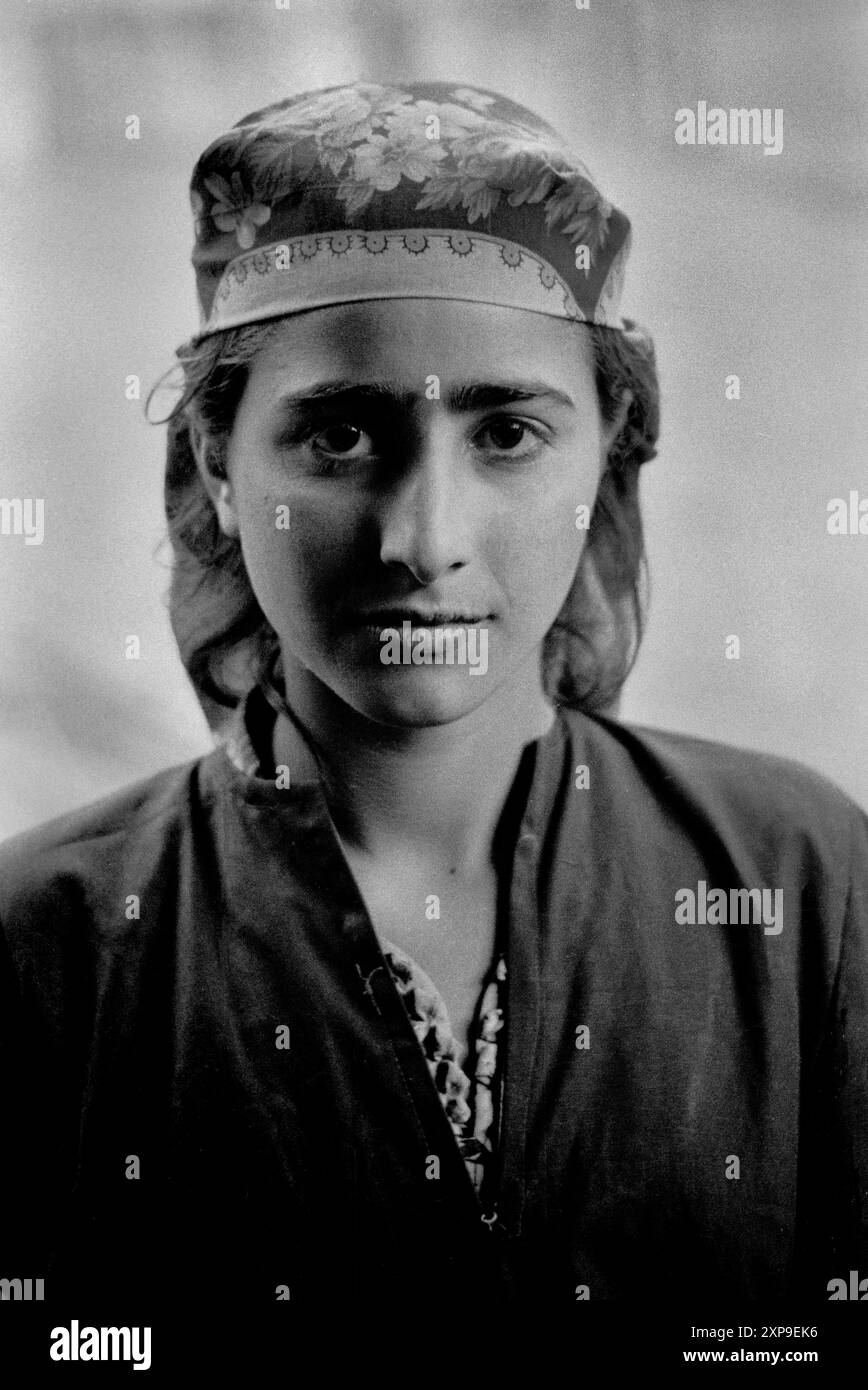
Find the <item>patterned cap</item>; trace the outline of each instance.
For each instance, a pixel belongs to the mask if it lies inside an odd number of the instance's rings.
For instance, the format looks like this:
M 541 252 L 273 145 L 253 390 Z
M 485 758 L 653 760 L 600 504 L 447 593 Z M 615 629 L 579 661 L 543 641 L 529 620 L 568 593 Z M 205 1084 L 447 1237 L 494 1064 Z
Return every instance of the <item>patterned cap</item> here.
M 211 144 L 198 161 L 190 184 L 197 236 L 193 255 L 201 314 L 200 338 L 229 328 L 331 304 L 370 299 L 443 298 L 496 304 L 624 330 L 632 325 L 620 317 L 619 305 L 630 238 L 629 219 L 602 196 L 582 163 L 567 150 L 557 132 L 528 109 L 496 93 L 439 81 L 388 86 L 360 83 L 305 93 L 252 113 Z

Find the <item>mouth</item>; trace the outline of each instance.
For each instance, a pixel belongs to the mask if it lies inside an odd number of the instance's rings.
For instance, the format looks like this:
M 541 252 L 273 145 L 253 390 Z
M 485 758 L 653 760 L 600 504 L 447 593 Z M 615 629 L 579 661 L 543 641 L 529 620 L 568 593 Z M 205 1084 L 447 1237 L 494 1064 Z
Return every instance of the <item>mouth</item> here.
M 354 627 L 380 631 L 384 628 L 396 628 L 401 631 L 404 623 L 409 623 L 413 629 L 438 627 L 475 626 L 484 623 L 494 621 L 494 615 L 467 610 L 447 609 L 431 611 L 407 608 L 395 608 L 378 610 L 370 613 L 356 615 L 351 622 Z

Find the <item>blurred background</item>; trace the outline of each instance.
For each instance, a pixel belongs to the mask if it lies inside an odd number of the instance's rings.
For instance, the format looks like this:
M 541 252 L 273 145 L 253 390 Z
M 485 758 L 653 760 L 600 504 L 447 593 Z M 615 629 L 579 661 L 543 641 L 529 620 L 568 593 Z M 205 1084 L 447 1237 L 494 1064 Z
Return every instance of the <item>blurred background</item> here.
M 4 0 L 0 21 L 0 164 L 3 249 L 0 498 L 45 498 L 44 543 L 0 534 L 0 838 L 210 747 L 211 738 L 175 651 L 164 598 L 168 576 L 161 494 L 165 429 L 144 422 L 143 397 L 196 326 L 187 184 L 196 157 L 215 134 L 251 110 L 296 91 L 351 79 L 444 78 L 498 89 L 536 108 L 570 137 L 608 195 L 629 213 L 635 237 L 624 309 L 653 330 L 665 401 L 660 456 L 645 469 L 644 498 L 653 598 L 645 644 L 621 705 L 621 717 L 787 755 L 819 769 L 868 807 L 868 536 L 829 536 L 826 504 L 857 489 L 868 498 L 866 191 L 867 16 L 865 3 L 798 0 L 592 0 L 584 11 L 571 0 L 288 0 L 51 0 Z M 760 148 L 676 146 L 674 112 L 701 100 L 711 105 L 783 108 L 783 152 L 765 157 Z M 725 399 L 725 376 L 740 376 L 741 400 Z M 728 635 L 741 638 L 740 660 L 724 658 Z M 124 656 L 128 636 L 140 638 L 140 660 Z M 125 121 L 139 117 L 140 139 L 125 138 Z M 128 399 L 127 378 L 139 377 L 142 399 Z

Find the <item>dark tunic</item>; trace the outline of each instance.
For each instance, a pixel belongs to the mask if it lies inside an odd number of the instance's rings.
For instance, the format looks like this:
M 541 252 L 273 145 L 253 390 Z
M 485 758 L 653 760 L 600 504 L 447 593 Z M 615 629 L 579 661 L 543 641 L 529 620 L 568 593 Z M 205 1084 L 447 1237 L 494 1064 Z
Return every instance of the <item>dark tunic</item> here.
M 868 818 L 834 785 L 794 763 L 701 740 L 562 712 L 550 732 L 526 750 L 511 800 L 518 805 L 506 857 L 501 936 L 508 962 L 503 1106 L 496 1178 L 496 1221 L 486 1223 L 404 1007 L 336 836 L 318 782 L 282 788 L 235 768 L 223 748 L 9 841 L 0 851 L 4 1121 L 2 1276 L 43 1277 L 52 1299 L 124 1289 L 129 1295 L 271 1303 L 282 1285 L 294 1304 L 324 1307 L 485 1289 L 494 1297 L 557 1305 L 598 1299 L 799 1295 L 825 1302 L 829 1280 L 868 1268 Z M 782 924 L 677 922 L 677 893 L 718 889 L 782 889 Z

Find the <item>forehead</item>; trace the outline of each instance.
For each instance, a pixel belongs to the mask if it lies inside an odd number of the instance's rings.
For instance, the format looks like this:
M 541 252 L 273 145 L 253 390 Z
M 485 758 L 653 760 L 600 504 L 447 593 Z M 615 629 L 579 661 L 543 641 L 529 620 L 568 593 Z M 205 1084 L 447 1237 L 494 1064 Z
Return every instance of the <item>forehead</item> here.
M 593 389 L 593 352 L 588 326 L 520 309 L 450 300 L 406 298 L 355 302 L 316 309 L 280 320 L 252 364 L 250 386 L 275 389 L 330 373 L 345 380 L 366 381 L 379 376 L 417 386 L 433 373 L 443 382 L 501 377 L 542 379 L 573 394 L 583 386 Z

